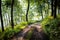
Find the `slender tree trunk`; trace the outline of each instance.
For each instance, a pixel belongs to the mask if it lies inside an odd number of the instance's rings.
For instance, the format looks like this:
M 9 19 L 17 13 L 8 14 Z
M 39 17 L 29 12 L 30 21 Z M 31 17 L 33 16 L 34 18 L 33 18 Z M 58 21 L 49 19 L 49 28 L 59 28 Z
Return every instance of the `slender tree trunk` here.
M 49 16 L 49 2 L 48 1 L 50 0 L 47 1 L 48 3 L 47 15 Z
M 4 31 L 3 20 L 1 8 L 1 0 L 0 1 L 0 18 L 1 20 L 2 32 Z
M 60 8 L 58 8 L 58 14 L 60 14 Z
M 45 7 L 45 1 L 44 3 L 44 7 L 45 11 L 44 9 L 45 13 L 45 18 L 47 14 Z
M 26 20 L 28 23 L 28 15 L 30 3 L 30 0 L 28 0 L 28 5 L 26 15 Z
M 51 9 L 52 11 L 51 16 L 53 16 L 53 0 L 51 0 Z
M 45 10 L 45 18 L 47 15 L 47 10 Z
M 43 18 L 42 8 L 42 4 L 41 6 L 41 14 L 43 20 Z
M 56 14 L 57 4 L 57 0 L 52 0 L 52 12 L 51 17 L 52 15 L 55 19 L 56 18 Z
M 11 9 L 11 25 L 13 29 L 14 27 L 13 16 L 13 10 L 14 0 L 12 0 Z
M 56 14 L 57 6 L 57 0 L 55 0 L 54 5 L 54 18 L 56 18 Z

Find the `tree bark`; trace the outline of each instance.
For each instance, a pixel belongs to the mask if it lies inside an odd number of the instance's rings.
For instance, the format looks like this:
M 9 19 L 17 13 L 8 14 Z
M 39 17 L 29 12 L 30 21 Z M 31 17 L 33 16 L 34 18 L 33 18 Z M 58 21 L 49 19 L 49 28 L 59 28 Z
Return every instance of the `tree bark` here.
M 57 0 L 52 0 L 52 5 L 51 3 L 52 8 L 52 12 L 51 17 L 52 15 L 55 19 L 56 18 L 56 14 L 57 4 Z
M 0 18 L 1 20 L 2 32 L 4 31 L 3 20 L 2 14 L 1 5 L 1 0 L 0 1 Z
M 28 23 L 28 15 L 30 3 L 30 0 L 28 0 L 28 5 L 26 15 L 26 20 Z
M 43 8 L 41 4 L 41 15 L 43 20 L 43 16 L 42 9 Z
M 60 14 L 60 8 L 58 8 L 58 14 Z
M 51 0 L 51 9 L 52 11 L 51 16 L 53 16 L 53 0 Z
M 54 5 L 55 3 L 54 8 L 55 6 L 54 10 L 55 14 L 54 12 L 54 18 L 56 18 L 56 14 L 57 6 L 57 0 L 55 0 Z
M 48 5 L 47 14 L 49 17 L 49 0 L 47 1 Z
M 14 27 L 13 16 L 13 10 L 14 0 L 12 0 L 11 9 L 11 25 L 13 29 Z

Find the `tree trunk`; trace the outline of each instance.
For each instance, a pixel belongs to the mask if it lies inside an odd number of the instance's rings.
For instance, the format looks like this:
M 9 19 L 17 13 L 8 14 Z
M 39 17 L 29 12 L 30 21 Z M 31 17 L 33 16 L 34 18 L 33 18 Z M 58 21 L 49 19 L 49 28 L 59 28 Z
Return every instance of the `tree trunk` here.
M 1 8 L 1 0 L 0 1 L 0 16 L 1 20 L 2 32 L 4 31 L 3 20 Z
M 42 8 L 42 4 L 41 6 L 41 14 L 43 20 L 43 18 Z
M 54 5 L 55 3 L 54 8 L 54 18 L 56 18 L 56 14 L 57 4 L 57 0 L 55 0 Z
M 13 29 L 14 27 L 13 16 L 13 10 L 14 0 L 12 0 L 11 9 L 11 25 Z
M 52 0 L 52 15 L 50 16 L 54 16 L 52 17 L 56 18 L 56 14 L 57 4 L 57 0 Z
M 44 7 L 45 11 L 44 9 L 45 13 L 45 18 L 47 16 L 47 12 L 45 8 L 45 1 L 44 3 Z
M 49 16 L 49 2 L 48 1 L 50 0 L 47 1 L 48 3 L 47 15 Z
M 60 8 L 58 8 L 58 14 L 60 14 Z
M 51 16 L 53 16 L 53 0 L 51 0 L 51 9 L 52 11 Z
M 28 23 L 28 15 L 30 3 L 30 0 L 28 0 L 28 5 L 26 15 L 26 20 Z

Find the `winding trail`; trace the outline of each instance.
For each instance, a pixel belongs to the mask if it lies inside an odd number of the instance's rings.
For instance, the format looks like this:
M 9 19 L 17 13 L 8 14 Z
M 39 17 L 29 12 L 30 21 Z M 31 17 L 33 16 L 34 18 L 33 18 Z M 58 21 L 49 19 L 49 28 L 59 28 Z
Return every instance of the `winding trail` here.
M 32 28 L 34 28 L 34 31 L 32 36 L 30 40 L 40 40 L 39 37 L 39 35 L 41 39 L 42 37 L 42 40 L 45 38 L 46 40 L 46 36 L 45 33 L 44 33 L 41 25 L 39 24 L 41 23 L 37 23 L 29 25 L 28 26 L 16 35 L 10 40 L 25 40 L 25 38 L 24 38 L 26 35 L 31 29 Z M 35 35 L 39 34 L 38 35 L 38 36 Z M 36 30 L 37 30 L 37 31 L 36 32 Z M 34 37 L 34 38 L 33 39 L 33 37 Z

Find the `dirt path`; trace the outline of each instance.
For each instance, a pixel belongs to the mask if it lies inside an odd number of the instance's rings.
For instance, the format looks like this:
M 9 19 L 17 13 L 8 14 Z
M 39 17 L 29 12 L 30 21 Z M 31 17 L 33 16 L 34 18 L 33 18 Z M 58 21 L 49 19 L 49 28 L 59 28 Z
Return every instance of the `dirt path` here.
M 40 38 L 42 38 L 42 35 L 44 36 L 46 34 L 42 32 L 43 31 L 42 26 L 40 25 L 40 23 L 35 23 L 35 24 L 28 25 L 28 27 L 22 30 L 20 33 L 17 34 L 16 36 L 13 37 L 11 40 L 26 40 L 24 39 L 24 36 L 26 36 L 27 33 L 30 31 L 31 28 L 34 28 L 34 31 L 33 34 L 30 40 L 34 40 L 34 38 L 33 37 L 36 37 L 36 40 L 38 40 L 37 37 L 39 38 L 39 35 L 41 35 L 41 37 Z M 36 37 L 37 34 L 39 34 L 38 36 Z M 38 30 L 36 31 L 36 30 Z M 38 31 L 38 32 L 37 31 Z M 35 35 L 35 36 L 34 36 Z

